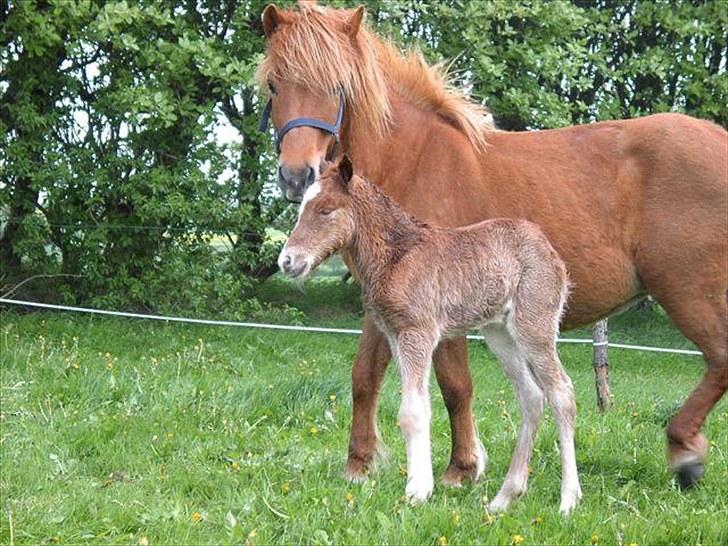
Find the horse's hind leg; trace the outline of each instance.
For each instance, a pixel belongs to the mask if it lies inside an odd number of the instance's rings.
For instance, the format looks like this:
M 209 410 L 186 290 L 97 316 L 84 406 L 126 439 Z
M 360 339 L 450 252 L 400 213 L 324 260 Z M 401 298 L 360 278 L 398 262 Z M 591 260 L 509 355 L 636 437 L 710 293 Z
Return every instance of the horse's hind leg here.
M 681 487 L 687 488 L 695 484 L 701 477 L 708 449 L 707 442 L 699 430 L 710 411 L 728 389 L 728 304 L 725 289 L 721 287 L 722 292 L 711 291 L 705 287 L 682 287 L 672 290 L 654 291 L 653 295 L 684 334 L 702 350 L 708 367 L 702 380 L 689 396 L 684 404 L 667 427 L 668 455 L 669 464 L 676 473 Z
M 557 353 L 555 343 L 555 336 L 534 342 L 530 340 L 523 343 L 529 370 L 533 375 L 536 383 L 542 388 L 551 407 L 559 430 L 559 440 L 562 470 L 560 511 L 564 514 L 570 513 L 575 507 L 582 494 L 579 482 L 575 457 L 574 434 L 576 411 L 576 406 L 572 382 L 564 370 Z
M 496 496 L 489 505 L 489 509 L 495 512 L 503 512 L 512 501 L 526 492 L 528 478 L 528 466 L 542 414 L 544 396 L 541 389 L 534 380 L 529 370 L 524 356 L 514 339 L 504 326 L 499 324 L 483 327 L 483 334 L 490 350 L 494 353 L 514 387 L 521 414 L 521 424 L 517 442 L 505 480 Z
M 471 376 L 468 369 L 468 361 L 467 344 L 465 338 L 450 340 L 443 340 L 438 346 L 433 356 L 435 372 L 449 416 L 452 434 L 452 446 L 450 463 L 442 479 L 443 485 L 460 486 L 463 479 L 477 480 L 484 470 L 487 458 L 485 450 L 477 435 L 472 410 L 473 386 Z

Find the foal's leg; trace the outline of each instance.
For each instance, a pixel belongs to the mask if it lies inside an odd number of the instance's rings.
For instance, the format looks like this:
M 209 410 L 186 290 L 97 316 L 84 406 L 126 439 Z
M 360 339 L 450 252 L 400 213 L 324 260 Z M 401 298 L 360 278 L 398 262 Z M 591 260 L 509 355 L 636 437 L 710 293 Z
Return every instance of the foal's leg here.
M 350 481 L 360 481 L 364 480 L 376 453 L 383 450 L 378 433 L 376 418 L 376 412 L 379 392 L 391 355 L 388 341 L 371 319 L 365 318 L 364 326 L 359 348 L 352 370 L 353 415 L 348 458 L 345 474 Z
M 483 334 L 490 350 L 495 354 L 513 385 L 520 408 L 521 416 L 521 424 L 516 447 L 512 456 L 511 463 L 504 482 L 496 496 L 489 505 L 490 511 L 501 512 L 506 510 L 511 501 L 525 493 L 528 479 L 528 467 L 536 435 L 542 414 L 544 394 L 534 380 L 529 370 L 525 359 L 515 341 L 504 325 L 487 325 L 483 330 Z
M 460 486 L 463 479 L 477 480 L 484 470 L 487 460 L 486 452 L 478 436 L 472 410 L 473 386 L 468 367 L 467 341 L 464 337 L 451 340 L 443 340 L 436 349 L 433 357 L 435 373 L 450 417 L 452 447 L 450 463 L 442 479 L 443 485 Z
M 431 335 L 420 332 L 402 332 L 393 341 L 393 350 L 400 371 L 402 383 L 402 398 L 399 414 L 400 427 L 405 439 L 407 454 L 407 475 L 406 496 L 414 503 L 424 503 L 432 492 L 434 486 L 431 457 L 430 424 L 431 415 L 429 391 L 429 376 L 432 354 L 436 341 Z
M 352 371 L 353 414 L 348 457 L 345 474 L 352 481 L 364 481 L 377 453 L 382 454 L 384 449 L 377 432 L 376 410 L 381 386 L 391 354 L 389 345 L 385 337 L 371 319 L 365 317 L 362 337 Z M 434 357 L 436 376 L 449 413 L 452 430 L 452 453 L 450 465 L 443 478 L 444 484 L 459 485 L 463 477 L 478 478 L 485 465 L 485 452 L 477 437 L 472 412 L 473 387 L 468 365 L 466 340 L 462 338 L 441 343 Z
M 576 406 L 572 382 L 564 370 L 556 351 L 555 335 L 533 343 L 523 342 L 527 362 L 532 375 L 545 394 L 549 404 L 552 408 L 559 431 L 559 440 L 562 470 L 560 511 L 564 514 L 570 513 L 575 507 L 582 494 L 579 482 L 575 458 L 574 435 L 576 412 Z

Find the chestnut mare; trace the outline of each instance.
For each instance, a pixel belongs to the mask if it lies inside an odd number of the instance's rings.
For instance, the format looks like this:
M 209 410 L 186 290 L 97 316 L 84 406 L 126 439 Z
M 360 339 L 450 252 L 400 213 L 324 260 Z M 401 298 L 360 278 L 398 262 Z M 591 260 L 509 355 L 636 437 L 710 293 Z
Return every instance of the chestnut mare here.
M 407 497 L 414 503 L 424 502 L 433 491 L 430 432 L 429 376 L 433 351 L 440 341 L 479 328 L 515 388 L 523 419 L 512 461 L 502 487 L 489 506 L 492 511 L 504 511 L 513 500 L 526 492 L 528 467 L 545 400 L 552 406 L 559 430 L 562 466 L 561 513 L 571 513 L 581 495 L 574 450 L 574 425 L 576 406 L 572 384 L 561 364 L 556 348 L 560 320 L 568 290 L 566 267 L 537 225 L 522 219 L 492 219 L 461 228 L 430 227 L 407 214 L 371 182 L 353 174 L 353 166 L 345 154 L 337 165 L 328 168 L 305 192 L 298 221 L 277 260 L 282 271 L 292 277 L 304 279 L 327 258 L 339 250 L 348 253 L 361 281 L 364 307 L 387 338 L 401 375 L 402 397 L 398 420 L 407 445 Z
M 351 156 L 360 173 L 382 185 L 382 189 L 410 213 L 434 225 L 460 226 L 495 217 L 527 218 L 542 228 L 566 264 L 573 287 L 561 327 L 567 329 L 595 322 L 649 293 L 660 303 L 680 330 L 702 350 L 708 371 L 667 427 L 668 460 L 684 487 L 700 479 L 708 445 L 699 428 L 728 386 L 728 133 L 716 124 L 673 113 L 552 130 L 508 133 L 492 130 L 483 109 L 449 86 L 443 71 L 427 65 L 419 52 L 401 53 L 393 44 L 376 36 L 363 21 L 364 9 L 347 10 L 327 9 L 306 1 L 296 10 L 281 10 L 270 4 L 262 14 L 268 49 L 257 74 L 261 84 L 271 87 L 271 121 L 287 133 L 280 141 L 279 182 L 287 199 L 300 202 L 305 188 L 314 181 L 321 161 L 337 147 Z M 443 482 L 456 485 L 464 478 L 477 478 L 483 466 L 472 414 L 473 385 L 469 373 L 465 338 L 443 341 L 434 352 L 434 369 L 451 419 L 453 452 Z M 363 480 L 378 448 L 376 411 L 379 389 L 391 355 L 386 338 L 368 316 L 353 369 L 353 419 L 346 475 Z M 342 110 L 340 127 L 331 124 Z M 311 119 L 325 122 L 323 126 L 311 125 Z

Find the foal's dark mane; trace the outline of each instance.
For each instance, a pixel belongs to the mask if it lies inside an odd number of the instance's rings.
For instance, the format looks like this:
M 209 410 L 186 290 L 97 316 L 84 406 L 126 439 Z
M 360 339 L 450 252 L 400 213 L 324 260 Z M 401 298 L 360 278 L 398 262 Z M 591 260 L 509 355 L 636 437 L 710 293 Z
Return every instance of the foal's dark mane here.
M 356 175 L 350 180 L 348 190 L 353 202 L 359 222 L 370 225 L 384 233 L 383 239 L 388 251 L 387 261 L 390 266 L 398 262 L 414 247 L 422 240 L 423 232 L 431 227 L 428 224 L 409 214 L 398 204 L 375 184 L 362 176 Z

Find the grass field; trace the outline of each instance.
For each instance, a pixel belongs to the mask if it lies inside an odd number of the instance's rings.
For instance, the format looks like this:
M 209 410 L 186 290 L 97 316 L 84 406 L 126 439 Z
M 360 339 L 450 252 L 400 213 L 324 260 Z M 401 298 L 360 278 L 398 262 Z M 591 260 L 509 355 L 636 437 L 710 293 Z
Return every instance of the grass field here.
M 483 507 L 502 482 L 514 444 L 518 414 L 509 383 L 485 347 L 472 343 L 471 362 L 477 393 L 475 406 L 479 431 L 491 459 L 481 482 L 457 490 L 438 486 L 427 505 L 412 508 L 403 500 L 405 452 L 396 423 L 399 388 L 394 368 L 389 370 L 379 414 L 382 435 L 391 452 L 389 459 L 365 484 L 353 485 L 342 480 L 351 412 L 349 372 L 358 341 L 357 337 L 180 325 L 47 313 L 23 314 L 0 310 L 0 498 L 0 544 L 254 544 L 277 543 L 334 544 L 728 544 L 728 402 L 723 400 L 708 419 L 704 430 L 712 443 L 710 460 L 702 486 L 685 494 L 678 490 L 664 463 L 664 428 L 666 421 L 701 376 L 704 366 L 699 358 L 613 350 L 611 354 L 614 409 L 604 416 L 596 411 L 589 346 L 562 345 L 559 351 L 576 387 L 579 410 L 576 445 L 584 499 L 570 519 L 559 516 L 559 464 L 554 423 L 549 414 L 540 432 L 534 454 L 529 492 L 503 517 L 492 517 Z M 302 310 L 308 323 L 357 326 L 361 320 L 356 288 L 332 277 L 314 282 L 303 292 L 275 278 L 260 293 L 268 301 L 289 303 Z M 633 312 L 611 322 L 611 337 L 616 340 L 689 348 L 661 314 Z M 432 384 L 434 472 L 441 475 L 448 462 L 450 441 L 446 414 L 437 387 Z

